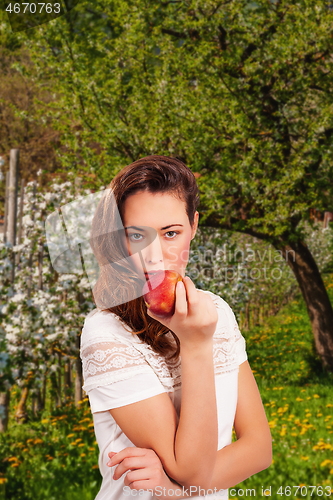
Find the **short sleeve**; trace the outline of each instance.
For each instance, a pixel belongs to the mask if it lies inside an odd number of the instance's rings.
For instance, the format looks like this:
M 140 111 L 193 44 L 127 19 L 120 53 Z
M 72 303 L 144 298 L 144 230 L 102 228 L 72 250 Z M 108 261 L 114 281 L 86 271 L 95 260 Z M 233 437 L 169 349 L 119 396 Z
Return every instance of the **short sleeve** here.
M 88 395 L 90 403 L 91 411 L 93 413 L 104 411 L 128 405 L 166 392 L 166 390 L 153 372 L 151 373 L 141 373 L 129 379 L 116 382 L 90 390 Z
M 235 349 L 237 354 L 238 362 L 238 366 L 244 362 L 248 359 L 246 351 L 246 343 L 245 339 L 241 333 L 235 316 L 230 306 L 225 302 L 227 315 L 230 325 L 231 330 L 235 333 Z
M 84 384 L 83 389 L 87 394 L 93 389 L 106 386 L 118 382 L 134 378 L 141 374 L 155 374 L 142 353 L 133 346 L 115 335 L 109 333 L 108 338 L 99 338 L 98 335 L 89 342 L 81 346 L 80 353 L 82 363 Z

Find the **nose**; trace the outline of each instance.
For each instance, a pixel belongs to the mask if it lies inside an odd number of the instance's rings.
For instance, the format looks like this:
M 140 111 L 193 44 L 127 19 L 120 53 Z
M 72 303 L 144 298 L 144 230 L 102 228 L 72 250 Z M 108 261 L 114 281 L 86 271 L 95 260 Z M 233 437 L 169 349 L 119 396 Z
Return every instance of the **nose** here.
M 151 266 L 155 265 L 161 262 L 163 262 L 163 252 L 160 240 L 158 235 L 156 235 L 156 236 L 153 240 L 143 251 L 145 264 L 149 264 Z

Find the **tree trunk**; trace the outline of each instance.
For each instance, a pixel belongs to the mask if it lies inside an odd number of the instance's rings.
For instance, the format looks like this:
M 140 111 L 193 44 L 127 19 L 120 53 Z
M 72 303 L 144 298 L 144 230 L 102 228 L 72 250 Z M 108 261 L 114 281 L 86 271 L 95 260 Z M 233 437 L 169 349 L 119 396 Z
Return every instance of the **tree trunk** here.
M 0 408 L 1 406 L 3 416 L 2 417 L 0 413 L 0 432 L 2 433 L 7 431 L 8 426 L 9 412 L 10 392 L 8 389 L 7 391 L 0 393 Z
M 317 352 L 321 359 L 323 368 L 328 371 L 333 372 L 333 308 L 317 265 L 310 251 L 304 242 L 298 242 L 288 245 L 281 246 L 277 249 L 281 251 L 286 261 L 293 271 L 299 285 L 306 304 L 311 324 Z
M 22 389 L 21 396 L 17 409 L 15 413 L 15 419 L 17 423 L 22 424 L 20 423 L 25 423 L 28 419 L 28 415 L 26 411 L 26 403 L 28 395 L 29 390 L 27 386 Z
M 70 365 L 70 359 L 68 359 L 66 363 L 65 361 L 64 368 L 64 397 L 63 404 L 66 404 L 70 399 L 71 380 Z
M 77 355 L 75 362 L 75 405 L 77 406 L 79 401 L 82 401 L 82 387 L 83 383 L 82 372 L 82 362 L 80 356 L 80 335 L 77 335 L 76 339 L 76 343 Z

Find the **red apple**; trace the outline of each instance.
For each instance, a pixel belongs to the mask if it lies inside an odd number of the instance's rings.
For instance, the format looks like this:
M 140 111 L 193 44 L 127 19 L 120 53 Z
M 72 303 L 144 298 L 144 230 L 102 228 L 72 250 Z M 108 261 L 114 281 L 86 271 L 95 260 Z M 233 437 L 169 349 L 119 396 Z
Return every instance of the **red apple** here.
M 176 289 L 177 282 L 183 280 L 180 274 L 175 271 L 166 270 L 164 271 L 159 271 L 155 274 L 149 276 L 149 280 L 147 280 L 143 287 L 143 295 L 145 303 L 148 309 L 155 315 L 166 318 L 171 317 L 174 313 L 175 309 Z

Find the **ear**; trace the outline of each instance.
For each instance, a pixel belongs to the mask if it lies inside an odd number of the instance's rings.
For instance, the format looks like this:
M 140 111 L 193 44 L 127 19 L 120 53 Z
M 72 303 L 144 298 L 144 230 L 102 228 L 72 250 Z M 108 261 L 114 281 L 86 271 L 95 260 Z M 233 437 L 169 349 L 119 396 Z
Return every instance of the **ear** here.
M 197 210 L 194 215 L 194 225 L 192 231 L 191 240 L 193 239 L 196 233 L 198 225 L 199 215 L 198 211 Z

